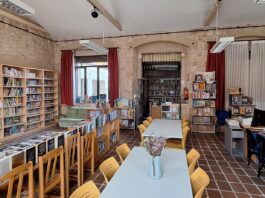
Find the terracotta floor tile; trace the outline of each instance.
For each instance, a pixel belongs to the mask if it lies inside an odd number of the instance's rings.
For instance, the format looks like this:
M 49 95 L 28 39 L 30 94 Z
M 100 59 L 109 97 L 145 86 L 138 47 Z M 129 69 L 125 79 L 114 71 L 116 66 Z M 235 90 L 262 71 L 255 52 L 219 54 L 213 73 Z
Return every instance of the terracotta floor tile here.
M 235 192 L 242 192 L 246 193 L 247 191 L 243 185 L 239 183 L 230 183 L 230 184 Z
M 208 189 L 207 192 L 209 198 L 222 198 L 222 196 L 219 190 L 214 190 Z
M 217 184 L 220 190 L 231 191 L 232 191 L 232 190 L 228 182 L 222 181 L 216 181 Z
M 250 194 L 262 195 L 263 193 L 258 189 L 256 185 L 244 184 L 244 186 Z
M 215 173 L 214 176 L 215 180 L 223 181 L 227 181 L 224 174 L 220 173 Z
M 236 175 L 232 174 L 225 174 L 226 177 L 228 182 L 238 182 L 239 184 L 240 181 Z
M 253 181 L 249 178 L 251 177 L 245 176 L 237 175 L 241 182 L 245 184 L 253 184 Z
M 250 194 L 242 193 L 236 193 L 236 196 L 239 198 L 251 198 Z
M 237 198 L 235 193 L 233 192 L 225 191 L 221 191 L 222 196 L 225 198 Z

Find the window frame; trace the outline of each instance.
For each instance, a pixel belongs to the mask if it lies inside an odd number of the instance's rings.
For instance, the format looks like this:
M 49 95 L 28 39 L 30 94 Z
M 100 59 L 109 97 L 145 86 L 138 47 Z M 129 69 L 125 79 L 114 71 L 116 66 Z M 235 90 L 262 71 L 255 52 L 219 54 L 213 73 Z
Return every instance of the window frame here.
M 107 64 L 94 64 L 98 62 L 95 62 L 91 63 L 75 63 L 75 86 L 77 86 L 78 82 L 77 83 L 76 72 L 79 69 L 84 69 L 84 96 L 87 96 L 88 92 L 87 94 L 87 72 L 88 68 L 97 68 L 97 99 L 99 99 L 100 93 L 100 68 L 108 68 L 108 62 L 104 62 Z M 77 98 L 77 90 L 75 94 Z M 89 64 L 85 66 L 83 64 Z M 109 91 L 109 88 L 108 89 Z

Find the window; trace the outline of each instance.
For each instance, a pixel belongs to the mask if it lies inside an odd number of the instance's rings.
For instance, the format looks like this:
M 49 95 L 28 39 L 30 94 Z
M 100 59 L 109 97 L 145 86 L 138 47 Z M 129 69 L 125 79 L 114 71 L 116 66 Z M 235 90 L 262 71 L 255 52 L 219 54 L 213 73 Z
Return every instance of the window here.
M 97 62 L 97 57 L 76 57 L 75 74 L 75 103 L 91 102 L 95 103 L 98 99 L 108 99 L 108 72 L 107 61 L 106 63 L 107 58 L 105 57 L 102 62 L 102 56 L 100 59 L 99 57 Z M 92 60 L 93 62 L 90 61 Z

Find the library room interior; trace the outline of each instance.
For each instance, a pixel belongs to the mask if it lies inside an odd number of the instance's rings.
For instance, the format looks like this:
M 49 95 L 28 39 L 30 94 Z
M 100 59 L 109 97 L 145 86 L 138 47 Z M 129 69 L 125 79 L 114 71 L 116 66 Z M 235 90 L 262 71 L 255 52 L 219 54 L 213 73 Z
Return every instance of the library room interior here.
M 73 198 L 162 198 L 166 197 L 189 198 L 265 198 L 265 19 L 265 0 L 74 0 L 0 0 L 0 198 L 43 198 L 50 197 Z

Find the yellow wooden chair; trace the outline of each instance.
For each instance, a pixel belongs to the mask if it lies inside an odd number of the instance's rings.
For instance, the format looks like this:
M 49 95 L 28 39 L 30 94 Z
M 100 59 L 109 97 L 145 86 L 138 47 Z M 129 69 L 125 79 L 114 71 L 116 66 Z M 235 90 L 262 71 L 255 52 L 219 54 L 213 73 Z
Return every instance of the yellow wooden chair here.
M 210 183 L 210 179 L 206 172 L 202 169 L 199 166 L 191 175 L 190 177 L 191 181 L 192 189 L 194 198 L 201 198 L 205 189 L 209 184 Z
M 85 179 L 84 180 L 85 170 L 87 170 L 89 168 L 92 175 L 94 174 L 94 136 L 95 136 L 94 132 L 90 132 L 92 133 L 85 134 L 83 137 L 82 135 L 80 140 L 81 156 L 81 184 L 83 184 Z
M 127 144 L 125 143 L 124 143 L 120 145 L 116 148 L 116 151 L 120 159 L 121 163 L 123 163 L 123 162 L 130 152 L 131 151 Z
M 165 146 L 167 148 L 185 149 L 186 145 L 186 141 L 188 133 L 189 133 L 190 129 L 187 125 L 186 128 L 185 126 L 182 130 L 182 139 L 181 141 L 175 140 L 167 140 L 167 142 Z
M 7 192 L 6 197 L 1 191 L 1 193 L 0 197 L 4 197 L 11 198 L 11 197 L 18 198 L 22 197 L 22 193 L 24 177 L 28 175 L 28 183 L 27 190 L 28 198 L 34 198 L 34 192 L 33 173 L 33 164 L 34 163 L 30 162 L 29 163 L 21 165 L 11 170 L 11 171 L 0 177 L 0 182 L 1 186 L 3 186 L 7 185 Z M 14 184 L 17 183 L 17 185 Z
M 66 193 L 66 197 L 69 197 L 70 187 L 70 180 L 75 181 L 77 181 L 78 188 L 81 184 L 81 158 L 80 139 L 80 133 L 77 133 L 77 134 L 67 137 L 66 141 L 65 142 L 65 177 Z
M 151 116 L 147 117 L 148 122 L 151 124 L 153 120 Z
M 141 125 L 138 125 L 138 128 L 140 133 L 141 141 L 140 145 L 142 146 L 143 142 L 143 134 L 146 129 L 146 128 L 143 124 L 139 124 Z
M 190 165 L 188 167 L 189 175 L 191 175 L 193 173 L 196 166 L 198 160 L 193 160 L 195 161 L 192 161 Z
M 189 126 L 189 122 L 188 121 L 184 121 L 183 123 L 182 121 L 182 128 L 187 127 L 185 126 Z
M 103 175 L 105 179 L 106 184 L 108 184 L 108 183 L 119 168 L 119 164 L 115 158 L 113 157 L 111 157 L 107 159 L 100 164 L 99 169 Z
M 149 124 L 148 120 L 145 120 L 142 122 L 143 124 L 146 128 L 149 127 L 150 123 Z
M 90 181 L 89 181 L 84 184 L 78 188 L 71 194 L 70 198 L 99 198 L 100 194 L 100 191 L 99 190 L 92 180 Z
M 56 189 L 59 184 L 60 186 L 60 197 L 63 198 L 65 197 L 65 189 L 64 180 L 65 182 L 64 173 L 64 152 L 63 147 L 59 147 L 59 148 L 54 149 L 44 155 L 39 157 L 39 198 L 44 198 L 46 194 L 52 190 L 52 189 Z M 59 162 L 59 169 L 57 169 L 57 162 Z
M 187 119 L 185 117 L 181 119 L 182 124 L 183 122 L 187 122 Z
M 200 154 L 196 149 L 192 148 L 188 153 L 187 156 L 187 160 L 189 166 L 193 161 L 200 159 L 198 158 L 200 158 Z

